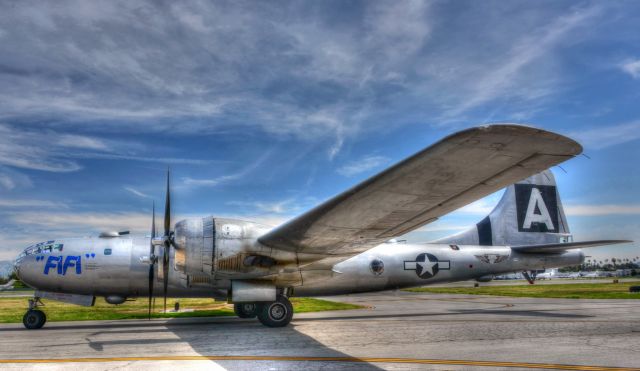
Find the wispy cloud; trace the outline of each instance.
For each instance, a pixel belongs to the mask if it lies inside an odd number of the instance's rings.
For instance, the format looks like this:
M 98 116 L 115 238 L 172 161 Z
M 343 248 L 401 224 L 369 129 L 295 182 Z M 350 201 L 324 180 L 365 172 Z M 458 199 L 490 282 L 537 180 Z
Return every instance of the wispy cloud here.
M 291 215 L 294 213 L 301 211 L 302 207 L 294 198 L 273 202 L 257 201 L 233 201 L 227 202 L 228 205 L 239 206 L 257 215 L 266 213 L 271 214 L 284 214 Z
M 487 197 L 489 198 L 484 198 L 467 205 L 455 211 L 455 213 L 460 214 L 468 214 L 472 215 L 485 216 L 489 214 L 495 207 L 498 201 L 498 199 L 494 197 Z
M 594 216 L 617 215 L 640 215 L 640 204 L 613 204 L 593 205 L 585 204 L 581 205 L 577 204 L 574 205 L 568 204 L 564 206 L 566 214 L 570 216 Z
M 621 64 L 620 67 L 622 71 L 628 74 L 633 78 L 636 79 L 640 78 L 640 59 L 636 60 L 628 60 Z
M 584 146 L 588 148 L 601 149 L 620 144 L 640 139 L 640 121 L 634 121 L 634 122 L 612 125 L 603 125 L 599 127 L 585 130 L 577 131 L 570 134 L 571 137 L 575 138 Z
M 243 1 L 158 4 L 152 1 L 136 0 L 110 2 L 79 7 L 72 1 L 60 1 L 57 7 L 36 9 L 29 3 L 18 3 L 0 14 L 5 36 L 0 51 L 7 56 L 0 67 L 0 119 L 38 121 L 99 132 L 160 133 L 203 135 L 227 131 L 255 130 L 268 135 L 323 143 L 329 158 L 334 158 L 346 143 L 364 131 L 439 117 L 452 119 L 487 104 L 499 107 L 514 100 L 527 101 L 521 105 L 510 104 L 516 112 L 530 112 L 530 105 L 555 92 L 564 75 L 557 67 L 559 47 L 569 40 L 574 44 L 583 34 L 576 32 L 603 12 L 604 5 L 543 7 L 535 6 L 516 13 L 508 6 L 483 7 L 473 4 L 461 11 L 454 6 L 434 6 L 426 1 L 362 2 L 337 18 L 336 13 L 345 11 L 331 3 L 316 4 L 312 9 L 295 2 L 274 10 Z M 76 138 L 75 144 L 102 150 L 102 144 Z M 73 169 L 73 164 L 65 163 L 60 169 Z M 218 184 L 212 179 L 202 185 Z M 176 64 L 175 55 L 183 56 Z
M 467 81 L 470 88 L 469 95 L 463 97 L 463 101 L 446 112 L 445 116 L 456 116 L 486 103 L 502 97 L 516 97 L 527 100 L 538 99 L 550 94 L 555 88 L 555 84 L 548 84 L 549 81 L 540 81 L 539 71 L 528 75 L 522 72 L 535 62 L 543 58 L 552 58 L 554 49 L 569 37 L 573 37 L 573 31 L 601 13 L 603 9 L 597 6 L 593 6 L 585 8 L 578 8 L 553 19 L 549 23 L 528 32 L 518 39 L 511 40 L 512 46 L 505 55 L 498 55 L 494 62 L 496 66 L 488 69 L 484 66 L 485 72 L 481 74 L 479 78 L 471 79 Z M 547 72 L 546 76 L 556 76 Z M 546 68 L 546 63 L 540 65 Z
M 49 201 L 45 200 L 27 199 L 0 199 L 0 207 L 7 208 L 51 208 L 66 209 L 70 207 L 67 204 L 60 202 Z
M 4 124 L 0 123 L 0 166 L 51 172 L 73 172 L 84 168 L 79 160 L 88 159 L 125 160 L 145 162 L 158 162 L 168 164 L 183 164 L 198 165 L 209 164 L 214 161 L 183 158 L 174 158 L 158 156 L 154 157 L 138 155 L 136 151 L 144 150 L 145 145 L 127 140 L 108 140 L 92 136 L 62 133 L 55 130 Z M 0 169 L 0 185 L 6 188 L 15 188 L 14 180 L 16 176 L 10 177 Z
M 50 210 L 24 211 L 13 212 L 7 216 L 7 220 L 21 227 L 8 229 L 0 225 L 0 240 L 4 241 L 0 250 L 0 260 L 15 258 L 19 251 L 36 242 L 58 238 L 83 237 L 96 236 L 99 232 L 128 230 L 135 235 L 149 235 L 151 223 L 151 213 L 125 212 L 87 212 Z M 289 219 L 285 216 L 267 212 L 257 215 L 253 213 L 250 218 L 243 214 L 221 214 L 217 216 L 221 217 L 248 220 L 268 226 L 278 226 Z M 174 220 L 178 221 L 187 218 L 201 218 L 207 215 L 187 214 L 185 215 L 174 215 Z
M 56 233 L 74 233 L 65 237 L 76 235 L 85 235 L 96 232 L 110 230 L 127 230 L 136 231 L 144 233 L 150 228 L 151 222 L 151 215 L 144 213 L 106 213 L 84 212 L 59 212 L 51 211 L 49 212 L 21 212 L 11 215 L 10 218 L 16 223 L 47 228 Z
M 163 6 L 151 1 L 119 1 L 80 7 L 73 1 L 62 1 L 56 8 L 36 9 L 30 4 L 16 4 L 1 14 L 0 19 L 19 20 L 15 22 L 2 22 L 5 42 L 0 46 L 0 53 L 11 55 L 1 65 L 0 119 L 40 119 L 103 131 L 111 130 L 134 132 L 212 133 L 229 128 L 252 127 L 274 135 L 294 136 L 308 140 L 336 138 L 327 150 L 330 157 L 339 151 L 345 138 L 358 132 L 360 124 L 370 113 L 367 107 L 375 107 L 376 96 L 384 91 L 376 84 L 395 79 L 407 59 L 419 53 L 431 34 L 431 6 L 423 1 L 364 5 L 356 23 L 336 27 L 335 6 L 321 3 L 313 13 L 300 4 L 291 3 L 274 11 L 245 2 L 176 4 Z M 175 54 L 184 56 L 180 63 L 175 64 Z
M 378 168 L 389 163 L 390 159 L 386 157 L 377 155 L 370 155 L 348 163 L 340 167 L 336 171 L 341 175 L 349 177 Z
M 230 182 L 241 179 L 248 175 L 262 165 L 271 154 L 271 150 L 264 153 L 257 159 L 243 168 L 243 169 L 237 172 L 209 179 L 197 179 L 190 177 L 182 177 L 182 185 L 189 187 L 213 187 Z
M 151 157 L 139 155 L 128 155 L 116 153 L 69 153 L 68 155 L 73 158 L 92 159 L 121 160 L 126 160 L 144 162 L 151 162 L 167 164 L 176 164 L 199 165 L 207 165 L 218 162 L 222 162 L 224 161 L 206 160 L 202 159 L 167 157 Z
M 53 138 L 51 138 L 55 141 L 57 141 L 57 145 L 67 148 L 76 148 L 98 150 L 107 150 L 107 145 L 103 141 L 97 138 L 93 138 L 85 136 L 69 134 L 63 134 Z
M 126 189 L 125 190 L 139 197 L 144 198 L 151 198 L 151 196 L 149 195 L 139 191 L 134 188 L 129 186 L 126 186 L 122 188 Z
M 456 232 L 466 230 L 474 226 L 472 225 L 468 225 L 445 223 L 441 223 L 435 222 L 437 223 L 428 224 L 422 227 L 415 230 L 415 232 L 448 232 L 446 231 Z
M 65 149 L 70 142 L 68 137 L 63 138 L 51 132 L 39 132 L 19 129 L 15 127 L 4 124 L 0 124 L 0 165 L 12 166 L 18 168 L 55 172 L 70 172 L 79 170 L 81 167 L 77 162 L 67 159 L 60 152 Z
M 6 167 L 0 166 L 0 188 L 4 188 L 5 190 L 9 191 L 13 190 L 17 188 L 28 188 L 32 186 L 32 181 L 29 177 L 14 170 L 12 170 Z

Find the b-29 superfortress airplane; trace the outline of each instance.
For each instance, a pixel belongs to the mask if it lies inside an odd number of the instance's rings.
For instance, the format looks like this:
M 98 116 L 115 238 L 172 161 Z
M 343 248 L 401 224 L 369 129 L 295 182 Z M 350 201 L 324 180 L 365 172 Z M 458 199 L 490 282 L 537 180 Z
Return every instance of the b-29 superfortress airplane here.
M 385 290 L 472 279 L 489 280 L 492 275 L 581 264 L 585 257 L 580 248 L 627 242 L 616 240 L 572 242 L 553 176 L 547 169 L 581 153 L 583 147 L 567 137 L 531 127 L 508 124 L 499 124 L 468 129 L 451 135 L 275 229 L 249 221 L 215 217 L 195 218 L 178 221 L 172 230 L 169 173 L 167 183 L 163 237 L 156 237 L 154 212 L 150 237 L 133 237 L 123 233 L 104 233 L 95 238 L 57 239 L 30 246 L 15 261 L 17 277 L 36 290 L 23 321 L 27 329 L 42 328 L 47 318 L 39 308 L 42 297 L 90 306 L 102 295 L 108 303 L 119 304 L 129 298 L 148 297 L 150 311 L 155 285 L 161 285 L 165 303 L 167 297 L 209 297 L 231 301 L 237 315 L 244 318 L 257 317 L 262 324 L 272 327 L 286 326 L 292 319 L 293 309 L 288 298 L 293 295 L 328 295 Z M 501 189 L 509 186 L 494 211 L 470 230 L 426 244 L 398 244 L 394 239 L 431 222 L 450 212 Z

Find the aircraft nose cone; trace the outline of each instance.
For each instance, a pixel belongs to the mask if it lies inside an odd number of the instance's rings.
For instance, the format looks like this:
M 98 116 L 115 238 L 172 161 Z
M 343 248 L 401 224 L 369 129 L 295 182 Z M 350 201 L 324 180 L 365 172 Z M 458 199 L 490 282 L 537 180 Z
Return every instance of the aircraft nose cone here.
M 22 260 L 19 256 L 13 263 L 13 267 L 12 274 L 16 274 L 15 275 L 18 279 L 22 280 L 21 276 L 20 275 L 20 269 L 22 264 Z
M 23 253 L 14 260 L 13 265 L 13 273 L 15 273 L 17 279 L 26 284 L 30 284 L 34 277 L 34 272 L 36 268 L 34 262 L 35 264 L 35 256 L 26 254 Z

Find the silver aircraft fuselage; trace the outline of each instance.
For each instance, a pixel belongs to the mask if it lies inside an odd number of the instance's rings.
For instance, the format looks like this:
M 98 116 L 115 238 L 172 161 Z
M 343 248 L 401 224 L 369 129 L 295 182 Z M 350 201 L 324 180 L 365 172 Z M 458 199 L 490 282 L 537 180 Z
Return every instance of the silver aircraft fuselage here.
M 479 279 L 505 273 L 580 264 L 584 261 L 584 254 L 579 250 L 571 250 L 557 254 L 543 254 L 519 253 L 506 246 L 482 246 L 427 244 L 410 244 L 390 242 L 378 246 L 323 270 L 308 270 L 303 266 L 274 266 L 267 270 L 280 277 L 284 271 L 289 272 L 302 280 L 290 283 L 295 296 L 344 294 L 358 292 L 366 292 L 420 286 L 436 283 Z M 144 297 L 148 295 L 150 239 L 146 237 L 127 237 L 110 238 L 86 238 L 49 241 L 45 249 L 38 247 L 27 250 L 16 260 L 16 270 L 20 279 L 28 285 L 41 291 L 81 295 L 126 298 Z M 232 275 L 224 272 L 225 266 L 215 267 L 217 260 L 230 260 L 221 256 L 214 259 L 212 273 L 199 275 L 185 274 L 176 265 L 175 253 L 170 255 L 168 297 L 209 297 L 224 299 L 228 297 L 232 279 L 238 276 L 238 272 Z M 241 250 L 262 250 L 257 240 L 245 241 L 237 244 L 236 255 L 243 256 Z M 244 271 L 244 279 L 253 275 L 265 277 L 264 269 L 256 269 Z M 162 290 L 161 270 L 155 281 L 155 290 Z M 162 261 L 162 248 L 155 252 Z

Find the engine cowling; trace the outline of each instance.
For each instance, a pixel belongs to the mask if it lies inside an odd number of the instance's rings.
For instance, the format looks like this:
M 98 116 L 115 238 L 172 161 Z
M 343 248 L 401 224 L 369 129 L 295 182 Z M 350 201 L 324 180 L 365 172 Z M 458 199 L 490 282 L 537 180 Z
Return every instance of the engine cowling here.
M 175 245 L 174 265 L 176 270 L 187 276 L 187 282 L 212 279 L 216 276 L 225 278 L 243 273 L 249 273 L 264 270 L 275 264 L 274 260 L 268 256 L 269 249 L 265 248 L 256 241 L 262 235 L 269 231 L 270 227 L 256 223 L 234 219 L 206 217 L 204 218 L 191 218 L 179 221 L 175 226 L 175 233 L 174 237 Z
M 490 275 L 492 274 L 488 275 L 484 275 L 476 278 L 474 279 L 478 282 L 489 282 L 493 280 L 494 279 L 494 275 Z

